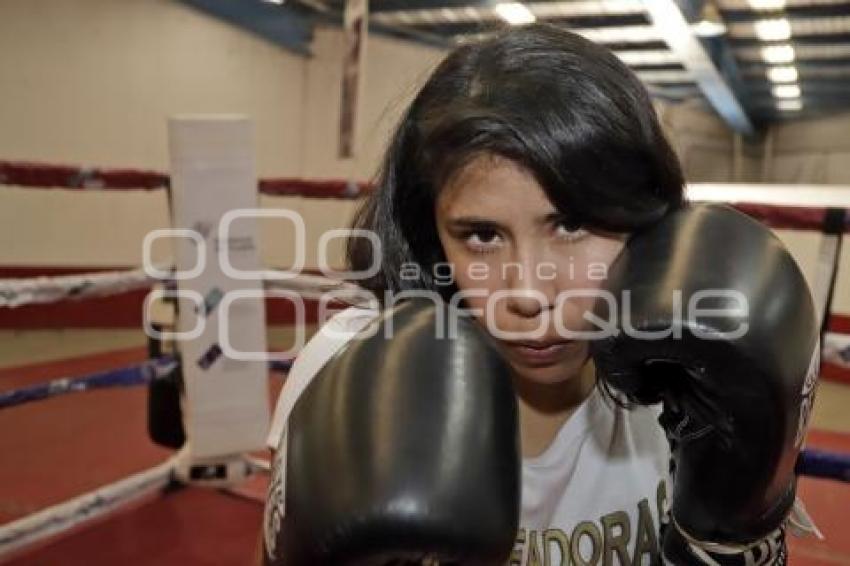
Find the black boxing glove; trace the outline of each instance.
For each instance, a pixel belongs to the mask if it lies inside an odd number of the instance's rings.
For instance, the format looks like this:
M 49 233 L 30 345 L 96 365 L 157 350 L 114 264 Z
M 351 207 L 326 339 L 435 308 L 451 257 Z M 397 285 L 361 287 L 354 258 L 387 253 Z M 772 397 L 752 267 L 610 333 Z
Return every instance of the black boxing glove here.
M 504 564 L 510 554 L 518 527 L 521 478 L 516 401 L 509 366 L 503 361 L 489 337 L 459 311 L 421 300 L 411 300 L 385 313 L 346 345 L 315 377 L 298 400 L 288 421 L 287 445 L 280 448 L 284 480 L 273 484 L 267 504 L 266 564 L 283 565 L 440 563 L 445 564 Z
M 610 323 L 608 337 L 593 342 L 592 350 L 599 378 L 638 403 L 664 402 L 661 422 L 671 443 L 674 491 L 671 500 L 671 525 L 664 537 L 665 557 L 674 564 L 703 563 L 709 555 L 753 554 L 775 544 L 794 501 L 796 482 L 794 468 L 806 428 L 819 366 L 818 323 L 810 291 L 793 257 L 767 228 L 729 207 L 705 204 L 675 211 L 647 230 L 635 234 L 610 269 L 606 288 L 612 299 L 598 301 L 594 314 Z M 774 563 L 783 561 L 781 548 L 774 557 Z

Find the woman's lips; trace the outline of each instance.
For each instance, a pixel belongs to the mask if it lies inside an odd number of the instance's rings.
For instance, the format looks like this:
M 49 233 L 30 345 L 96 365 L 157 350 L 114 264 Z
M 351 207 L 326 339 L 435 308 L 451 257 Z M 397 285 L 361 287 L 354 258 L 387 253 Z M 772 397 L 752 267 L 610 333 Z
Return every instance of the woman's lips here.
M 537 342 L 518 341 L 507 341 L 503 342 L 512 353 L 526 364 L 535 367 L 549 366 L 561 361 L 575 343 L 574 341 Z

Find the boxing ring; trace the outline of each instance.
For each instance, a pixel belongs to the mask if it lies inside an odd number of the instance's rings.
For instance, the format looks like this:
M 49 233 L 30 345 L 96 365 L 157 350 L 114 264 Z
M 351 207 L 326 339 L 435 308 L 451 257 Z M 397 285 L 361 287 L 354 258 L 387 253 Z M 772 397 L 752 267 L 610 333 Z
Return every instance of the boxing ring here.
M 0 564 L 97 564 L 194 563 L 248 563 L 259 531 L 268 463 L 262 451 L 249 451 L 215 463 L 185 452 L 193 431 L 182 429 L 180 372 L 185 361 L 166 339 L 151 339 L 147 347 L 0 370 L 0 445 L 5 456 L 0 475 Z M 816 273 L 812 286 L 823 319 L 824 351 L 822 378 L 850 385 L 850 320 L 831 316 L 843 236 L 850 230 L 850 187 L 692 184 L 688 189 L 690 200 L 726 202 L 775 228 L 820 232 Z M 850 463 L 850 434 L 812 430 L 798 464 L 801 496 L 826 539 L 822 541 L 790 539 L 792 564 L 850 564 Z M 178 286 L 173 265 L 164 265 L 154 277 L 146 269 L 0 280 L 0 309 L 37 309 L 39 305 L 91 301 L 122 294 L 146 295 Z M 99 191 L 143 190 L 170 191 L 173 177 L 159 172 L 92 168 L 0 161 L 0 184 L 26 188 Z M 357 287 L 332 277 L 266 270 L 261 286 L 265 293 L 297 294 L 313 309 L 328 292 L 357 297 Z M 261 194 L 310 198 L 357 199 L 370 190 L 367 185 L 332 180 L 262 179 L 256 185 Z M 266 392 L 273 401 L 291 364 L 291 356 L 268 362 Z M 160 330 L 178 326 L 174 311 L 164 308 L 152 325 Z M 215 476 L 218 465 L 239 467 L 238 472 Z M 315 323 L 315 312 L 305 319 Z

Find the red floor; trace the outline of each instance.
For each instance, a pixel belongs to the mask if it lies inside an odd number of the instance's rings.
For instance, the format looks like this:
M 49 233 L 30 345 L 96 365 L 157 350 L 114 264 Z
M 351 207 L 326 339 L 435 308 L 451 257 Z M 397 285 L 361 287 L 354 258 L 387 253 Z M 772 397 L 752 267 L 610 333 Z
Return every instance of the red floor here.
M 152 444 L 146 436 L 145 392 L 141 387 L 75 394 L 0 411 L 0 524 L 112 482 L 161 462 L 171 453 Z M 185 565 L 251 565 L 263 510 L 260 503 L 216 491 L 190 487 L 150 499 L 32 549 L 25 550 L 2 563 L 18 566 Z M 814 519 L 826 536 L 827 541 L 791 540 L 791 564 L 803 566 L 850 565 L 850 484 L 802 478 L 799 491 Z M 77 375 L 130 364 L 145 358 L 145 350 L 137 349 L 0 371 L 2 389 L 15 388 L 60 376 Z M 850 453 L 850 435 L 812 430 L 809 446 Z M 257 495 L 262 495 L 262 481 L 248 487 Z M 280 380 L 270 381 L 275 399 Z
M 146 429 L 146 393 L 143 387 L 72 394 L 0 411 L 0 523 L 5 523 L 149 468 L 163 461 L 172 453 L 149 442 Z M 262 503 L 211 490 L 190 488 L 155 497 L 33 549 L 18 553 L 2 563 L 18 565 L 158 565 L 233 565 L 250 563 L 259 531 Z M 5 391 L 58 377 L 82 375 L 101 370 L 122 367 L 145 359 L 146 351 L 141 348 L 10 369 L 0 370 L 0 383 Z M 271 399 L 275 399 L 281 380 L 271 379 Z M 264 486 L 248 486 L 257 495 L 262 495 Z
M 258 502 L 242 500 L 219 492 L 198 488 L 190 488 L 165 495 L 133 509 L 115 514 L 94 525 L 58 539 L 54 542 L 23 552 L 6 563 L 21 566 L 50 565 L 73 566 L 196 565 L 246 565 L 251 563 L 261 523 L 262 507 Z
M 148 440 L 146 429 L 146 391 L 142 388 L 113 389 L 66 395 L 0 411 L 0 454 L 4 455 L 0 469 L 0 522 L 5 522 L 125 477 L 132 473 L 146 469 L 166 459 L 171 452 L 160 448 Z M 123 367 L 145 359 L 146 351 L 140 348 L 11 369 L 0 370 L 0 383 L 4 390 L 22 387 L 58 377 L 82 375 L 101 370 Z
M 809 566 L 850 565 L 850 484 L 818 479 L 802 478 L 799 484 L 799 494 L 816 523 L 826 537 L 825 541 L 810 539 L 799 540 L 789 536 L 792 565 L 800 564 Z M 850 435 L 839 433 L 813 430 L 809 434 L 807 445 L 821 449 L 850 454 Z

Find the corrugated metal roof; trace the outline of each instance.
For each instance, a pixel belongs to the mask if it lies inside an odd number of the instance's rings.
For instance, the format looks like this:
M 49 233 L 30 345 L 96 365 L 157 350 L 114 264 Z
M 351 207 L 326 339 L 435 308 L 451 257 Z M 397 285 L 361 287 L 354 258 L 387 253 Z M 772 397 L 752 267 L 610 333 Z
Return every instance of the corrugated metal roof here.
M 606 46 L 635 71 L 654 95 L 671 99 L 701 97 L 740 131 L 749 131 L 748 124 L 850 110 L 850 0 L 537 0 L 522 3 L 537 20 L 562 26 Z M 375 32 L 446 47 L 480 39 L 506 25 L 496 9 L 501 0 L 372 0 L 370 7 L 370 22 Z M 344 0 L 288 0 L 279 13 L 313 16 L 318 20 L 340 23 Z M 801 111 L 779 110 L 773 80 L 789 80 L 799 87 Z M 254 30 L 266 36 L 286 35 L 275 42 L 285 45 L 292 42 L 292 32 L 282 33 L 264 17 Z M 721 34 L 710 38 L 698 37 L 694 25 L 703 19 L 720 26 Z M 182 0 L 199 6 L 223 4 L 223 0 Z M 245 0 L 227 6 L 252 6 L 263 0 Z M 778 66 L 795 68 L 794 72 L 770 70 Z M 786 89 L 786 95 L 797 89 Z
M 722 36 L 702 41 L 710 53 L 718 54 L 718 44 L 730 54 L 727 61 L 715 61 L 722 75 L 728 75 L 729 67 L 739 77 L 728 84 L 745 110 L 755 121 L 771 121 L 850 108 L 850 0 L 708 0 L 707 5 L 727 31 Z M 609 46 L 625 62 L 633 68 L 654 94 L 667 97 L 689 97 L 695 94 L 693 73 L 684 69 L 694 67 L 670 46 L 677 39 L 665 36 L 665 31 L 648 17 L 643 0 L 577 0 L 573 1 L 539 1 L 523 3 L 538 20 L 564 26 L 592 40 Z M 450 45 L 481 39 L 503 23 L 492 2 L 452 0 L 378 0 L 373 2 L 371 20 L 379 23 L 396 25 L 445 37 Z M 780 65 L 796 67 L 796 82 L 801 91 L 802 111 L 778 111 L 770 77 L 794 75 L 770 73 L 770 68 L 778 65 L 765 60 L 764 47 L 779 47 L 779 54 L 793 54 L 793 59 Z M 680 0 L 678 5 L 687 8 L 698 4 Z M 686 14 L 694 24 L 700 17 Z

